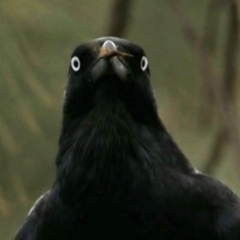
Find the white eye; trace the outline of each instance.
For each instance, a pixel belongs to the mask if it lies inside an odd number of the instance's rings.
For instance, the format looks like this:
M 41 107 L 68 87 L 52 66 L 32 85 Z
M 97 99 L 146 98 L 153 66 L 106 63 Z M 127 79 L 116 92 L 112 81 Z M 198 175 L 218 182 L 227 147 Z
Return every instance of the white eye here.
M 71 65 L 72 69 L 76 72 L 80 70 L 81 65 L 80 61 L 78 57 L 74 56 L 71 60 Z
M 148 65 L 148 61 L 146 57 L 144 55 L 141 60 L 140 66 L 141 66 L 142 71 L 145 71 L 147 69 Z

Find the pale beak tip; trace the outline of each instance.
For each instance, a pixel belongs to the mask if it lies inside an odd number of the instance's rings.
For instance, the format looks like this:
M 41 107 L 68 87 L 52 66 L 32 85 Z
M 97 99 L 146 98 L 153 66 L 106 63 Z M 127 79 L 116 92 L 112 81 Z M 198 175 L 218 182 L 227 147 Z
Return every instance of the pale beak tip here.
M 102 46 L 102 48 L 107 50 L 110 51 L 116 50 L 116 46 L 113 41 L 109 40 L 107 40 L 107 42 L 106 40 Z

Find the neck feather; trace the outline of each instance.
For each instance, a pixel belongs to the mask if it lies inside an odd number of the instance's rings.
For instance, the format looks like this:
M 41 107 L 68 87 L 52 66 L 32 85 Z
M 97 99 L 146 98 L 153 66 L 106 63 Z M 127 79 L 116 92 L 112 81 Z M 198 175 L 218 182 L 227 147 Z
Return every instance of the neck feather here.
M 104 101 L 100 101 L 87 115 L 74 119 L 65 118 L 63 122 L 63 131 L 60 140 L 60 147 L 57 159 L 58 171 L 58 180 L 64 191 L 63 195 L 75 200 L 77 196 L 91 193 L 94 194 L 117 194 L 125 192 L 140 191 L 147 189 L 157 174 L 161 167 L 169 166 L 176 167 L 180 169 L 189 169 L 188 163 L 168 134 L 158 118 L 156 124 L 148 124 L 139 122 L 129 113 L 128 108 L 122 101 L 110 101 L 107 105 Z M 176 162 L 177 158 L 181 163 Z

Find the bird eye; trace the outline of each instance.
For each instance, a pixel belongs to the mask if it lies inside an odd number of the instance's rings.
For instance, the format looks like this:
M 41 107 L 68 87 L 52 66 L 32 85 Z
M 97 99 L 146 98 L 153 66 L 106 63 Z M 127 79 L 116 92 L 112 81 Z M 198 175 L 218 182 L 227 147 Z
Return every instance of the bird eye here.
M 144 55 L 141 60 L 140 66 L 141 66 L 142 71 L 145 71 L 147 69 L 148 65 L 148 61 L 146 57 Z
M 81 65 L 80 61 L 78 57 L 74 56 L 71 60 L 71 65 L 72 69 L 76 72 L 80 70 Z

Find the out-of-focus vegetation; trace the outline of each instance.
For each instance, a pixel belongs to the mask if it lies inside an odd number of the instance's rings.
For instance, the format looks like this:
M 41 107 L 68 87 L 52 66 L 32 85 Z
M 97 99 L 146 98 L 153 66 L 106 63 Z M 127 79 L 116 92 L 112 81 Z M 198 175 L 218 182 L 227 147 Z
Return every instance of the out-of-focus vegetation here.
M 67 78 L 70 56 L 75 46 L 81 43 L 107 34 L 109 27 L 112 22 L 112 1 L 78 0 L 67 1 L 59 0 L 9 0 L 0 2 L 0 126 L 0 239 L 11 240 L 17 229 L 33 203 L 39 195 L 51 187 L 55 174 L 55 168 L 54 163 L 61 123 L 61 116 L 62 98 Z M 208 160 L 213 147 L 214 141 L 221 122 L 218 114 L 211 114 L 210 119 L 205 119 L 203 109 L 209 109 L 209 102 L 205 98 L 205 81 L 199 65 L 198 55 L 182 31 L 181 12 L 174 10 L 173 1 L 146 0 L 136 0 L 132 2 L 124 37 L 142 46 L 147 53 L 152 74 L 152 80 L 158 102 L 160 116 L 167 128 L 194 166 L 201 170 Z M 223 146 L 220 156 L 221 160 L 212 174 L 223 181 L 240 195 L 239 178 L 240 162 L 233 153 L 231 142 Z M 225 60 L 224 54 L 229 29 L 228 20 L 228 6 L 224 6 L 218 10 L 218 31 L 214 32 L 214 53 L 211 59 L 217 74 L 222 74 Z M 182 0 L 181 6 L 187 14 L 194 29 L 199 36 L 204 36 L 206 30 L 210 0 L 192 1 Z M 239 85 L 237 82 L 234 88 L 236 103 L 239 107 L 238 100 Z M 213 106 L 209 112 L 215 111 Z M 225 2 L 220 0 L 215 2 Z

